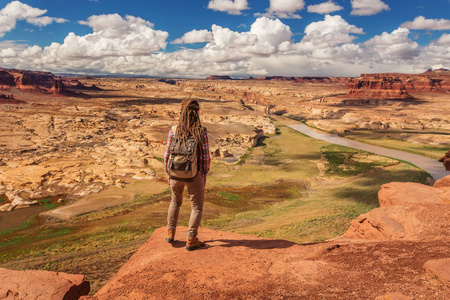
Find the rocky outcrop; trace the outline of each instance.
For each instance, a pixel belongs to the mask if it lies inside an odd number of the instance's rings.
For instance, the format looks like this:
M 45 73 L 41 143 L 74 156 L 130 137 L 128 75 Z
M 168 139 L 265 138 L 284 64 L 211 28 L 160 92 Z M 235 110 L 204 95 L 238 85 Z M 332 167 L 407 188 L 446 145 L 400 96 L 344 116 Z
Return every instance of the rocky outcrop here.
M 374 99 L 404 99 L 412 97 L 407 93 L 406 86 L 400 78 L 386 75 L 382 74 L 362 74 L 361 77 L 354 79 L 350 79 L 347 84 L 350 89 L 349 93 L 345 97 L 353 98 Z
M 450 92 L 450 71 L 443 69 L 437 70 L 429 70 L 421 74 L 384 73 L 367 74 L 363 74 L 358 78 L 350 79 L 347 84 L 349 92 L 345 97 L 351 98 L 374 99 L 404 99 L 411 98 L 409 93 L 414 92 Z
M 37 299 L 60 300 L 78 299 L 82 296 L 88 294 L 90 290 L 90 284 L 83 275 L 74 275 L 58 272 L 52 272 L 40 270 L 33 270 L 17 271 L 0 268 L 0 299 L 15 299 L 28 300 Z
M 31 71 L 11 69 L 0 69 L 0 89 L 8 89 L 12 87 L 18 88 L 18 89 L 30 91 L 31 90 L 51 90 L 55 83 L 56 78 L 52 73 L 48 72 Z
M 442 162 L 447 171 L 450 171 L 450 150 L 447 152 L 446 152 L 444 156 L 439 159 L 440 162 Z
M 64 93 L 65 89 L 64 83 L 63 83 L 62 79 L 59 78 L 55 80 L 54 83 L 53 87 L 51 88 L 51 92 L 56 95 L 59 95 Z
M 28 207 L 34 205 L 38 205 L 38 202 L 35 200 L 31 201 L 25 200 L 23 198 L 16 194 L 10 191 L 9 191 L 5 193 L 5 195 L 9 200 L 11 202 L 1 205 L 0 206 L 0 211 L 10 211 L 15 209 Z
M 352 221 L 350 229 L 344 235 L 345 238 L 372 240 L 424 240 L 450 236 L 450 214 L 446 213 L 450 208 L 450 175 L 438 181 L 433 187 L 417 183 L 406 183 L 394 182 L 382 185 L 378 195 L 380 207 L 359 216 L 356 220 Z
M 27 102 L 21 100 L 15 99 L 14 95 L 12 94 L 6 95 L 4 94 L 0 94 L 0 104 L 13 104 L 15 105 L 26 104 Z
M 206 78 L 208 80 L 231 80 L 233 79 L 229 76 L 225 75 L 212 75 Z
M 350 241 L 335 240 L 301 245 L 287 241 L 259 238 L 254 236 L 200 228 L 198 237 L 207 242 L 207 247 L 193 251 L 185 251 L 187 228 L 179 226 L 173 245 L 165 242 L 166 228 L 158 228 L 147 241 L 94 296 L 82 298 L 99 300 L 108 299 L 281 299 L 309 299 L 311 295 L 333 299 L 374 299 L 380 295 L 412 297 L 419 294 L 425 299 L 447 299 L 450 294 L 444 283 L 437 282 L 423 267 L 426 260 L 446 258 L 449 241 L 444 239 L 425 242 L 390 241 L 357 243 Z M 384 299 L 403 299 L 401 298 L 380 298 Z
M 156 79 L 85 79 L 79 77 L 54 79 L 53 92 L 63 94 L 59 97 L 50 97 L 38 94 L 17 93 L 15 97 L 30 99 L 29 105 L 0 104 L 0 147 L 2 151 L 0 158 L 0 184 L 5 189 L 0 189 L 0 196 L 8 190 L 25 200 L 39 200 L 48 197 L 62 196 L 70 204 L 63 206 L 78 213 L 87 213 L 81 206 L 72 206 L 72 201 L 104 190 L 111 186 L 123 187 L 134 180 L 152 180 L 155 184 L 164 174 L 163 164 L 159 158 L 163 155 L 169 128 L 177 122 L 181 101 L 187 94 L 176 85 L 165 84 Z M 270 119 L 262 112 L 233 101 L 210 100 L 198 97 L 202 102 L 202 123 L 207 127 L 211 149 L 220 147 L 219 154 L 215 159 L 235 164 L 265 134 L 276 134 L 276 128 Z M 17 209 L 24 206 L 10 199 L 4 204 L 3 210 Z M 85 92 L 96 101 L 85 101 L 78 91 Z M 75 215 L 62 211 L 58 216 L 69 218 Z M 212 86 L 222 81 L 208 81 Z M 16 88 L 6 94 L 16 93 Z M 52 209 L 51 217 L 57 216 Z M 115 201 L 107 201 L 108 206 Z M 240 81 L 227 81 L 233 84 Z M 89 210 L 93 207 L 84 204 Z M 107 87 L 99 90 L 97 86 Z M 12 99 L 3 99 L 9 103 Z
M 250 77 L 245 80 L 253 80 L 276 81 L 284 82 L 305 83 L 345 83 L 350 79 L 347 77 L 325 77 L 315 76 L 317 77 L 311 76 L 297 77 L 275 76 L 261 76 L 256 78 Z
M 49 89 L 53 87 L 55 80 L 55 76 L 51 73 L 47 72 L 29 71 L 15 70 L 11 71 L 15 78 L 15 85 L 17 88 L 26 90 L 30 89 L 34 89 L 37 87 L 43 87 Z
M 8 89 L 13 86 L 15 86 L 15 83 L 14 76 L 7 71 L 8 70 L 0 69 L 0 89 Z
M 330 266 L 323 261 L 310 259 L 311 253 L 307 253 L 301 246 L 291 242 L 280 240 L 268 240 L 249 235 L 244 235 L 201 228 L 200 235 L 209 245 L 203 249 L 191 252 L 185 250 L 185 238 L 187 231 L 187 227 L 178 227 L 176 241 L 171 245 L 165 241 L 166 228 L 160 228 L 155 231 L 150 238 L 130 259 L 117 273 L 112 279 L 95 294 L 94 299 L 183 299 L 187 298 L 196 299 L 270 298 L 275 298 L 286 293 L 290 295 L 301 295 L 301 286 L 303 282 L 316 283 L 317 278 Z

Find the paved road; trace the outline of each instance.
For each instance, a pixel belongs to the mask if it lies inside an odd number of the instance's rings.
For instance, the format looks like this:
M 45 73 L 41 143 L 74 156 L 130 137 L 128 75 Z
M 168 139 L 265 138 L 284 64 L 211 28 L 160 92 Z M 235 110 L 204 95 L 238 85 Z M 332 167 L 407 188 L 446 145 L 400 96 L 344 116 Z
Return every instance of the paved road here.
M 311 128 L 301 123 L 293 124 L 287 125 L 295 130 L 314 138 L 326 141 L 335 144 L 362 150 L 381 155 L 409 162 L 429 173 L 435 180 L 437 180 L 450 174 L 450 172 L 445 170 L 442 163 L 441 163 L 436 160 L 410 153 L 376 146 L 340 137 L 334 134 L 318 132 Z

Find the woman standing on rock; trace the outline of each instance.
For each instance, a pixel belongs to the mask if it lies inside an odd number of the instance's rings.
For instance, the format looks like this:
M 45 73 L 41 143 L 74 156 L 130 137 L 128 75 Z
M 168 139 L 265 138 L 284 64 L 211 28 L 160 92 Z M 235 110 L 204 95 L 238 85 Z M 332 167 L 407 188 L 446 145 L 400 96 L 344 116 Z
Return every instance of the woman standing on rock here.
M 193 250 L 204 246 L 206 244 L 197 238 L 198 230 L 201 220 L 203 208 L 205 187 L 207 174 L 210 166 L 210 159 L 208 137 L 206 128 L 202 126 L 199 116 L 199 102 L 195 99 L 184 99 L 181 105 L 181 112 L 179 121 L 177 126 L 173 126 L 169 131 L 166 150 L 164 155 L 166 172 L 169 176 L 169 181 L 172 193 L 170 206 L 168 212 L 168 234 L 166 239 L 170 244 L 174 241 L 179 212 L 183 199 L 183 194 L 185 185 L 190 196 L 191 206 L 191 212 L 189 224 L 186 249 Z

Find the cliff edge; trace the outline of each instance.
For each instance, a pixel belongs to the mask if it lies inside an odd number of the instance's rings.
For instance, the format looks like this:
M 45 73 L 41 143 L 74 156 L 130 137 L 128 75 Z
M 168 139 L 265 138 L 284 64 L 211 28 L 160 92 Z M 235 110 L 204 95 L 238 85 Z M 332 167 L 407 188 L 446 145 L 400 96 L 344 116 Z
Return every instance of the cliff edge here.
M 147 241 L 94 296 L 83 296 L 79 299 L 116 299 L 268 299 L 301 298 L 360 299 L 450 299 L 450 219 L 450 176 L 446 176 L 431 187 L 416 183 L 394 182 L 382 186 L 379 195 L 380 207 L 360 216 L 342 237 L 322 242 L 299 244 L 283 240 L 274 240 L 248 235 L 200 228 L 199 237 L 207 242 L 206 247 L 191 252 L 185 250 L 187 227 L 178 227 L 175 243 L 170 244 L 165 241 L 166 227 L 158 228 Z

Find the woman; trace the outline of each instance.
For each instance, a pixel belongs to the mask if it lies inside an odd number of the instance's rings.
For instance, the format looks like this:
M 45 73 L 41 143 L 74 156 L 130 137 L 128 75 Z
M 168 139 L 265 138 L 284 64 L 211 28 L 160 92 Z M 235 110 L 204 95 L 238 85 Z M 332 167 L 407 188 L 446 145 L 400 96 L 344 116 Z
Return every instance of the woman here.
M 172 193 L 170 206 L 168 212 L 167 224 L 168 232 L 166 241 L 170 243 L 174 241 L 179 212 L 180 208 L 182 204 L 184 188 L 186 185 L 190 196 L 191 206 L 191 212 L 188 231 L 186 249 L 190 251 L 204 246 L 206 244 L 197 238 L 198 230 L 201 220 L 204 201 L 204 194 L 207 174 L 210 166 L 210 159 L 208 137 L 206 128 L 202 126 L 199 116 L 199 102 L 195 99 L 184 99 L 181 105 L 181 112 L 179 121 L 177 126 L 169 130 L 169 132 L 166 150 L 164 154 L 166 171 L 169 174 L 169 160 L 171 144 L 175 137 L 179 140 L 185 141 L 189 138 L 194 138 L 197 142 L 197 157 L 198 171 L 193 179 L 185 180 L 169 175 L 169 180 Z

